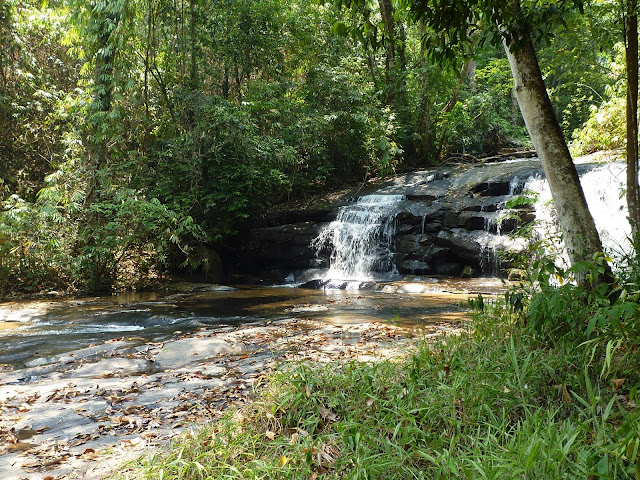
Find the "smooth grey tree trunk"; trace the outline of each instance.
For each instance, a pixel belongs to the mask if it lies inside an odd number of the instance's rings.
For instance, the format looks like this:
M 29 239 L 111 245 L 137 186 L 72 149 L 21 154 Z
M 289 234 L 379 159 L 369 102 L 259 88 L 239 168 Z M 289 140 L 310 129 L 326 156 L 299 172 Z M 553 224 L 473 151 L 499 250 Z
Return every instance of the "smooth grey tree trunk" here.
M 626 195 L 633 240 L 637 241 L 640 228 L 640 188 L 638 182 L 638 114 L 637 110 L 638 104 L 638 29 L 637 0 L 628 0 L 625 22 L 625 43 L 627 82 L 626 107 L 626 121 L 627 143 L 626 147 L 627 181 L 627 188 Z
M 576 169 L 547 93 L 531 38 L 527 34 L 527 38 L 521 38 L 517 48 L 505 43 L 505 48 L 515 83 L 515 93 L 527 128 L 547 178 L 558 215 L 558 220 L 572 265 L 581 260 L 592 261 L 594 254 L 602 252 L 602 245 L 592 216 L 589 211 Z

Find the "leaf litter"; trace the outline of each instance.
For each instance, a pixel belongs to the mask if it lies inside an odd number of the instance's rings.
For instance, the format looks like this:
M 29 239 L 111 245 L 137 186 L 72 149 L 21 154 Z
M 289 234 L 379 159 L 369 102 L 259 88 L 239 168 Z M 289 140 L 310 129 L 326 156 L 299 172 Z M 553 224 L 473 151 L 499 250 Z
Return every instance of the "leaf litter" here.
M 214 337 L 244 348 L 241 354 L 220 354 L 205 360 L 189 355 L 193 363 L 174 369 L 168 368 L 158 371 L 134 372 L 131 376 L 106 367 L 101 374 L 88 377 L 73 377 L 80 366 L 88 364 L 89 360 L 58 364 L 53 372 L 38 376 L 37 380 L 26 385 L 3 385 L 11 391 L 0 396 L 0 455 L 19 455 L 23 460 L 16 462 L 16 476 L 37 472 L 39 478 L 80 478 L 91 468 L 95 479 L 101 476 L 95 466 L 104 456 L 103 451 L 138 451 L 153 446 L 167 445 L 174 436 L 182 433 L 190 426 L 216 421 L 231 406 L 241 406 L 249 403 L 255 391 L 279 363 L 305 361 L 324 363 L 339 359 L 367 361 L 404 355 L 410 338 L 416 334 L 416 328 L 373 322 L 356 324 L 336 325 L 300 318 L 271 322 L 265 326 L 248 325 L 222 331 L 204 330 L 189 334 L 179 333 L 174 340 Z M 110 359 L 147 360 L 152 366 L 154 357 L 173 341 L 149 343 L 136 347 L 126 346 L 109 352 L 95 361 L 108 363 Z M 336 446 L 318 444 L 309 452 L 320 475 L 341 456 Z M 333 423 L 340 419 L 331 408 L 320 404 L 317 411 L 324 422 Z M 37 428 L 29 431 L 28 442 L 22 444 L 19 433 L 39 419 Z M 77 422 L 81 431 L 71 434 L 63 427 L 68 419 Z M 307 434 L 303 429 L 291 433 L 290 442 L 296 443 Z M 265 438 L 272 441 L 278 434 L 266 429 Z M 48 424 L 42 424 L 51 412 L 57 412 Z M 102 478 L 107 478 L 111 470 L 104 470 Z M 441 332 L 451 332 L 450 323 Z M 429 327 L 437 333 L 438 325 Z M 0 385 L 4 382 L 0 371 Z

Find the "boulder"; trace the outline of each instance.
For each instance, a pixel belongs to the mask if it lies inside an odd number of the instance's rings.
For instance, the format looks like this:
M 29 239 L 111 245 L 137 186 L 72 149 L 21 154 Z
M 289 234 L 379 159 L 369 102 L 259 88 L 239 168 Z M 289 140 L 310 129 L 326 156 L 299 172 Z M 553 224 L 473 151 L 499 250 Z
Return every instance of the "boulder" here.
M 399 272 L 405 274 L 417 274 L 419 275 L 431 273 L 432 269 L 429 264 L 423 261 L 417 260 L 404 260 L 399 267 Z
M 396 252 L 410 254 L 417 254 L 419 255 L 425 252 L 433 241 L 433 236 L 422 234 L 405 234 L 396 236 L 395 249 Z
M 482 251 L 482 247 L 469 231 L 459 228 L 455 228 L 448 231 L 441 231 L 437 236 L 436 245 L 444 247 L 456 252 L 457 257 L 473 262 L 477 262 Z

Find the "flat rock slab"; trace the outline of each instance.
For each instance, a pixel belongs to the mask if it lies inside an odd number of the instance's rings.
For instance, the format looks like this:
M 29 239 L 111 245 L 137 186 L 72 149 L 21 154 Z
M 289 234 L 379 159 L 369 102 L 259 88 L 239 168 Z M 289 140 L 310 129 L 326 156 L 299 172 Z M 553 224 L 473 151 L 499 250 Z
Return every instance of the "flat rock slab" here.
M 130 358 L 106 358 L 93 363 L 89 363 L 81 364 L 77 369 L 69 374 L 74 377 L 82 377 L 103 378 L 112 376 L 117 377 L 140 375 L 149 371 L 152 369 L 153 364 L 150 360 Z
M 168 343 L 164 347 L 159 353 L 155 355 L 154 360 L 156 367 L 165 370 L 172 370 L 177 369 L 189 364 L 210 359 L 222 355 L 238 355 L 242 353 L 246 350 L 243 345 L 231 343 L 222 339 L 220 338 L 187 338 Z

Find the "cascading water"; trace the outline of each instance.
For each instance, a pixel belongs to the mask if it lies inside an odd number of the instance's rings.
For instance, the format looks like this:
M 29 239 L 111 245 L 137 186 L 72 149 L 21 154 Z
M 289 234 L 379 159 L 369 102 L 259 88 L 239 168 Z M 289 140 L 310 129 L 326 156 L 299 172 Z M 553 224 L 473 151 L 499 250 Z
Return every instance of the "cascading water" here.
M 484 229 L 477 240 L 481 248 L 480 255 L 480 269 L 483 274 L 496 275 L 499 273 L 499 260 L 497 250 L 501 245 L 502 236 L 500 234 L 500 220 L 499 216 L 500 212 L 498 210 L 497 215 L 487 215 L 484 219 Z M 493 229 L 497 230 L 497 236 L 492 233 Z
M 392 178 L 383 184 L 376 194 L 363 196 L 338 210 L 335 220 L 318 230 L 320 220 L 300 221 L 288 225 L 257 229 L 264 239 L 264 258 L 278 260 L 289 253 L 302 251 L 306 269 L 291 273 L 286 277 L 289 282 L 316 288 L 362 289 L 375 288 L 378 281 L 395 280 L 404 275 L 434 276 L 507 275 L 512 259 L 527 252 L 532 235 L 517 236 L 520 224 L 538 220 L 528 230 L 548 245 L 555 241 L 557 246 L 548 252 L 561 260 L 563 251 L 547 184 L 537 176 L 543 173 L 538 160 L 529 160 L 480 165 L 466 168 L 453 168 L 412 173 Z M 624 199 L 619 198 L 626 175 L 624 161 L 596 165 L 591 157 L 578 160 L 578 168 L 589 205 L 608 253 L 614 255 L 624 250 L 629 251 L 627 239 L 629 232 Z M 513 209 L 507 208 L 516 195 L 527 195 L 528 191 L 538 192 L 538 202 L 523 201 Z M 281 237 L 285 243 L 273 241 Z
M 626 178 L 626 168 L 623 162 L 613 162 L 592 169 L 580 176 L 580 181 L 590 210 L 601 238 L 605 251 L 614 257 L 618 257 L 630 251 L 629 237 L 630 233 L 626 204 L 622 193 Z M 564 250 L 561 244 L 556 212 L 553 206 L 551 193 L 547 181 L 538 177 L 527 179 L 525 189 L 538 193 L 538 200 L 535 205 L 535 212 L 538 225 L 534 233 L 540 239 L 544 239 L 547 243 L 551 243 L 551 248 L 560 251 Z M 568 265 L 568 260 L 565 253 L 563 257 L 564 266 Z
M 497 212 L 487 212 L 484 221 L 484 231 L 478 236 L 477 240 L 481 248 L 480 257 L 480 270 L 485 275 L 500 275 L 500 264 L 499 251 L 518 251 L 524 248 L 524 242 L 520 239 L 511 237 L 503 232 L 503 223 L 506 206 L 504 202 L 497 205 Z M 523 191 L 524 184 L 518 176 L 514 176 L 509 185 L 509 196 L 512 197 L 519 194 Z
M 391 256 L 391 248 L 395 235 L 395 213 L 400 203 L 405 199 L 405 195 L 367 195 L 359 198 L 354 204 L 341 208 L 336 219 L 324 228 L 312 243 L 318 253 L 330 249 L 329 268 L 324 280 L 351 280 L 364 281 L 371 280 L 376 272 L 388 274 L 393 272 L 394 266 Z

